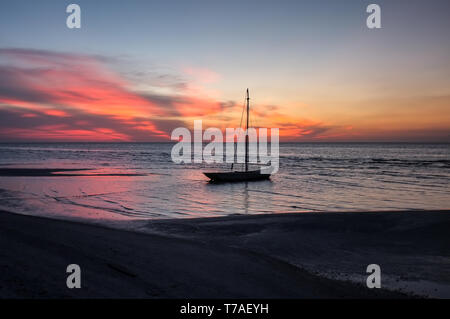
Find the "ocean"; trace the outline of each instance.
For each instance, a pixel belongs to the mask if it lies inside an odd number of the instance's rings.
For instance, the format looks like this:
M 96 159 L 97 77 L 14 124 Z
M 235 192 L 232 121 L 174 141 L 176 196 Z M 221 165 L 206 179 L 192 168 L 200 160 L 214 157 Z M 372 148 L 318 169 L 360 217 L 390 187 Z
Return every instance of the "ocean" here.
M 73 173 L 81 176 L 0 176 L 0 209 L 30 215 L 72 219 L 93 219 L 99 221 L 111 221 L 139 219 L 184 218 L 235 215 L 300 212 L 406 210 L 450 209 L 450 144 L 366 143 L 280 143 L 280 170 L 268 181 L 228 184 L 210 184 L 201 171 L 230 168 L 225 164 L 174 164 L 171 159 L 172 143 L 34 143 L 26 144 L 0 144 L 0 168 L 59 168 L 91 169 Z

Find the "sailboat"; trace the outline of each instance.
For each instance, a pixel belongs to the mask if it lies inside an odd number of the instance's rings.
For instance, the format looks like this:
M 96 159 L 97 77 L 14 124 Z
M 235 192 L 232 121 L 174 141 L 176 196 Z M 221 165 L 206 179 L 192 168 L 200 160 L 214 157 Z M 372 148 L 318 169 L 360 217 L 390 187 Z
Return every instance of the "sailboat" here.
M 216 182 L 234 182 L 251 181 L 269 179 L 271 174 L 269 173 L 262 173 L 260 169 L 254 170 L 249 170 L 249 137 L 246 133 L 245 140 L 245 160 L 244 171 L 217 172 L 203 172 L 204 175 L 208 177 L 211 181 Z M 249 91 L 247 87 L 246 96 L 246 132 L 248 132 L 249 124 L 249 110 L 250 106 L 249 101 Z

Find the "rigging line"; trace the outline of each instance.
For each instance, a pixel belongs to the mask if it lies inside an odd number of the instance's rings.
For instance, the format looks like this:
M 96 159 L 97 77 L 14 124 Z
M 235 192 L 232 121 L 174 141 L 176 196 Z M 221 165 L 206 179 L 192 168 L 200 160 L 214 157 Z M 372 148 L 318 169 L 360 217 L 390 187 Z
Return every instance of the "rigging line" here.
M 260 128 L 258 120 L 258 119 L 257 115 L 255 118 L 254 127 L 259 129 Z
M 244 111 L 246 110 L 247 97 L 245 94 L 244 99 L 243 106 L 242 108 L 241 119 L 239 127 L 240 128 L 242 129 L 242 124 Z M 238 137 L 236 143 L 234 143 L 235 149 L 236 162 L 237 161 L 238 161 L 237 147 L 242 133 L 241 130 L 240 130 L 238 134 L 240 135 Z M 242 164 L 245 165 L 245 163 Z
M 239 128 L 242 128 L 242 123 L 244 111 L 246 106 L 245 101 L 246 101 L 244 97 L 244 101 L 242 109 L 241 118 Z M 234 149 L 234 153 L 236 157 L 236 161 L 237 159 L 237 143 L 234 143 L 234 139 L 233 141 Z M 241 136 L 238 136 L 237 142 L 239 142 L 239 137 Z M 232 163 L 231 169 L 233 169 L 233 165 L 234 166 Z M 239 134 L 241 133 L 239 130 Z
M 249 120 L 249 127 L 252 127 L 252 117 L 250 117 L 250 111 L 247 116 L 248 116 Z
M 252 116 L 251 119 L 255 118 L 254 119 L 253 122 L 252 120 L 253 126 L 254 128 L 258 128 L 258 129 L 260 128 L 257 114 L 256 116 Z M 255 112 L 252 114 L 255 115 Z
M 244 111 L 246 106 L 245 102 L 245 98 L 244 97 L 244 101 L 242 110 L 240 123 L 239 127 L 242 128 L 242 123 Z

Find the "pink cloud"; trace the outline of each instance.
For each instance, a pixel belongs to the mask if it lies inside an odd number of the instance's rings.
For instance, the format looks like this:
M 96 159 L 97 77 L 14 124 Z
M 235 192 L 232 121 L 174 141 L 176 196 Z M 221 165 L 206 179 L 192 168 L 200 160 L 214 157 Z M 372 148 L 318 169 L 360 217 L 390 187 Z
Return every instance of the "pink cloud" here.
M 12 134 L 25 138 L 33 136 L 32 131 L 36 132 L 35 137 L 62 139 L 65 134 L 57 135 L 65 131 L 68 140 L 79 138 L 84 140 L 90 136 L 87 131 L 91 130 L 96 140 L 108 133 L 97 126 L 101 123 L 110 125 L 111 135 L 114 139 L 134 140 L 151 139 L 169 140 L 171 128 L 179 126 L 184 116 L 200 116 L 221 112 L 221 103 L 198 92 L 193 92 L 189 83 L 179 87 L 179 92 L 172 95 L 162 96 L 147 92 L 144 94 L 133 91 L 133 84 L 112 70 L 105 62 L 106 58 L 77 54 L 71 54 L 29 49 L 0 49 L 0 110 L 7 108 L 8 115 L 13 116 L 12 107 L 21 108 L 20 118 L 27 119 L 35 118 L 33 122 L 20 122 L 24 125 L 33 125 L 33 127 L 14 127 L 14 123 L 9 123 L 11 129 L 4 131 L 0 138 L 5 139 L 5 135 Z M 208 82 L 217 78 L 217 74 L 201 69 L 188 69 L 193 74 Z M 59 119 L 65 125 L 54 129 L 56 133 L 50 133 L 49 126 L 39 126 L 39 121 L 51 122 Z M 66 119 L 72 118 L 72 125 L 67 123 Z
M 206 68 L 186 67 L 183 70 L 185 74 L 186 74 L 193 77 L 196 81 L 203 83 L 213 83 L 219 81 L 221 77 L 220 76 L 219 74 L 211 70 Z

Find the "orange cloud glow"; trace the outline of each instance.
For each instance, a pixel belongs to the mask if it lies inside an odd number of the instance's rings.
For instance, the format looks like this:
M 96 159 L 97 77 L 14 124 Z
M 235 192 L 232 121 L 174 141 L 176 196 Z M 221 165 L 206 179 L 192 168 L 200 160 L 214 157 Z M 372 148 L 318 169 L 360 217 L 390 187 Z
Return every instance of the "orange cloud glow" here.
M 7 61 L 10 65 L 0 64 L 0 75 L 4 80 L 0 86 L 0 110 L 7 111 L 9 116 L 16 115 L 23 119 L 35 118 L 34 122 L 27 121 L 28 127 L 12 127 L 2 130 L 3 137 L 14 136 L 19 139 L 50 139 L 87 140 L 91 138 L 96 141 L 110 138 L 116 140 L 140 140 L 169 139 L 171 129 L 181 125 L 186 116 L 200 116 L 221 112 L 221 104 L 208 96 L 196 96 L 192 90 L 193 85 L 187 84 L 172 95 L 161 96 L 148 92 L 137 92 L 132 89 L 133 85 L 117 73 L 110 70 L 101 59 L 89 56 L 20 49 L 0 49 L 0 58 Z M 211 81 L 216 77 L 215 73 L 204 70 L 188 69 L 189 74 L 202 76 L 204 81 Z M 73 124 L 56 122 L 48 118 L 73 118 Z M 62 124 L 56 127 L 41 124 L 43 122 Z M 109 125 L 109 131 L 98 127 L 103 124 Z
M 231 100 L 223 101 L 217 84 L 221 83 L 221 75 L 209 69 L 188 67 L 181 69 L 177 79 L 166 74 L 156 76 L 158 84 L 153 87 L 134 80 L 118 71 L 114 71 L 121 62 L 106 57 L 92 56 L 28 49 L 0 49 L 0 141 L 169 141 L 172 130 L 180 126 L 191 128 L 195 119 L 202 119 L 205 127 L 217 127 L 223 130 L 227 127 L 237 127 L 242 114 L 242 103 Z M 281 141 L 341 141 L 412 140 L 420 141 L 449 139 L 449 96 L 426 96 L 419 98 L 394 98 L 386 97 L 364 101 L 341 95 L 337 99 L 318 98 L 295 102 L 280 101 L 281 105 L 266 105 L 259 102 L 264 100 L 266 92 L 260 89 L 260 93 L 252 102 L 251 125 L 256 127 L 279 128 Z M 160 77 L 164 78 L 163 85 L 159 81 Z M 271 96 L 267 101 L 277 100 Z

